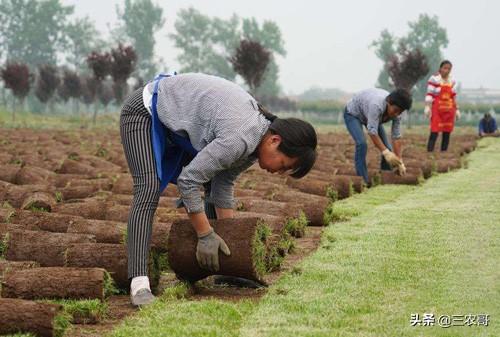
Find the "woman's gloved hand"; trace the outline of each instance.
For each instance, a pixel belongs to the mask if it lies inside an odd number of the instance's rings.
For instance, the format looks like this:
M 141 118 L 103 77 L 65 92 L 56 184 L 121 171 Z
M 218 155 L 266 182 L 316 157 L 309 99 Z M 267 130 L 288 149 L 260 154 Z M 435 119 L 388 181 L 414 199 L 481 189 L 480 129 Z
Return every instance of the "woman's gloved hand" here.
M 198 236 L 198 240 L 196 252 L 196 257 L 199 264 L 201 268 L 214 272 L 219 270 L 219 248 L 225 255 L 229 256 L 231 254 L 229 249 L 227 245 L 224 241 L 220 236 L 216 234 L 212 227 L 209 232 L 200 236 Z

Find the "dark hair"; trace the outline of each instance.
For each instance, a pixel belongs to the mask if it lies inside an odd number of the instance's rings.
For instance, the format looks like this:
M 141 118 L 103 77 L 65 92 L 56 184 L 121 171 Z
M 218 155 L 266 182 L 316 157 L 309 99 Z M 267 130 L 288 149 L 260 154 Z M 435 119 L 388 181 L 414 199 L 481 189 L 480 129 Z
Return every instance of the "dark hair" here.
M 444 65 L 450 65 L 451 67 L 453 66 L 451 62 L 452 61 L 447 60 L 443 60 L 440 64 L 439 68 L 441 69 Z
M 403 111 L 408 110 L 411 108 L 412 104 L 412 99 L 411 95 L 407 90 L 403 89 L 397 89 L 393 91 L 387 96 L 387 102 L 393 105 L 395 105 L 402 109 Z
M 298 162 L 291 175 L 294 178 L 302 178 L 311 170 L 316 160 L 317 135 L 313 126 L 308 122 L 295 118 L 279 118 L 275 115 L 271 113 L 265 108 L 258 103 L 259 112 L 272 122 L 268 130 L 273 134 L 278 135 L 283 139 L 277 149 L 290 158 L 298 158 Z

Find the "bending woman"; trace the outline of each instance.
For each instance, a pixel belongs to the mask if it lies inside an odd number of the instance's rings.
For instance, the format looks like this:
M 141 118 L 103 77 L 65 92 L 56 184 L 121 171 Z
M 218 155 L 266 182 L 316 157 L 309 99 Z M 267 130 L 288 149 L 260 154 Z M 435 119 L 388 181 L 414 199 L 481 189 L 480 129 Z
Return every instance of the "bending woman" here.
M 428 82 L 428 87 L 425 99 L 425 108 L 424 113 L 430 120 L 430 127 L 431 131 L 428 142 L 427 147 L 428 152 L 433 152 L 439 132 L 442 132 L 441 151 L 447 151 L 450 139 L 450 135 L 454 128 L 455 120 L 460 118 L 460 113 L 456 101 L 456 81 L 451 77 L 452 63 L 447 60 L 440 63 L 439 72 L 431 76 Z
M 271 173 L 287 173 L 296 178 L 301 178 L 309 172 L 316 159 L 317 134 L 311 124 L 298 119 L 281 119 L 267 112 L 245 90 L 234 83 L 218 77 L 201 74 L 182 74 L 174 76 L 160 76 L 131 95 L 124 104 L 120 119 L 120 131 L 125 154 L 133 180 L 133 199 L 127 225 L 128 275 L 131 280 L 131 300 L 133 305 L 145 305 L 154 300 L 149 284 L 147 264 L 151 238 L 153 217 L 162 191 L 169 183 L 177 184 L 181 203 L 185 208 L 198 236 L 196 257 L 200 267 L 214 271 L 219 269 L 218 250 L 229 256 L 230 252 L 223 239 L 217 235 L 209 224 L 200 190 L 204 187 L 210 190 L 209 200 L 214 204 L 217 218 L 229 218 L 233 216 L 233 184 L 239 174 L 258 161 L 261 168 Z

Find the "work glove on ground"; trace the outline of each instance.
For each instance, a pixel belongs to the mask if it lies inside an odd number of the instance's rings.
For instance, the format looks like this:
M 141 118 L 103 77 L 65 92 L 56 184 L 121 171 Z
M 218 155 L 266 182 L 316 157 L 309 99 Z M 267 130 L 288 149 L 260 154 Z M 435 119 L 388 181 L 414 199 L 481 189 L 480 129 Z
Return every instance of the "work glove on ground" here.
M 201 268 L 214 272 L 219 270 L 219 248 L 225 255 L 229 256 L 231 254 L 229 249 L 227 245 L 221 237 L 211 228 L 209 232 L 200 236 L 198 236 L 198 240 L 196 252 L 196 257 L 199 264 Z
M 383 155 L 385 160 L 392 166 L 390 167 L 396 167 L 401 165 L 402 163 L 398 156 L 396 156 L 393 152 L 388 149 L 384 149 L 386 150 L 382 151 L 382 155 Z

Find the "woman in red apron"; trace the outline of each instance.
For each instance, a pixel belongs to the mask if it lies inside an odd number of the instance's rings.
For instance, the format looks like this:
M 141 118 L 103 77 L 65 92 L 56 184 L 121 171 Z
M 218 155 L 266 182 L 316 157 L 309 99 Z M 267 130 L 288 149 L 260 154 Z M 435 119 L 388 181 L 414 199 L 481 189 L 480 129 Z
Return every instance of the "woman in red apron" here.
M 452 65 L 450 61 L 446 60 L 440 63 L 439 72 L 431 76 L 428 82 L 428 87 L 425 99 L 426 106 L 424 112 L 426 117 L 430 118 L 430 127 L 431 131 L 427 146 L 428 152 L 433 152 L 439 132 L 442 132 L 441 151 L 447 151 L 449 143 L 450 135 L 454 128 L 455 120 L 460 118 L 460 114 L 456 102 L 456 84 L 455 80 L 451 78 L 450 74 Z

